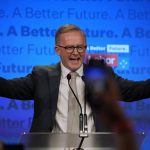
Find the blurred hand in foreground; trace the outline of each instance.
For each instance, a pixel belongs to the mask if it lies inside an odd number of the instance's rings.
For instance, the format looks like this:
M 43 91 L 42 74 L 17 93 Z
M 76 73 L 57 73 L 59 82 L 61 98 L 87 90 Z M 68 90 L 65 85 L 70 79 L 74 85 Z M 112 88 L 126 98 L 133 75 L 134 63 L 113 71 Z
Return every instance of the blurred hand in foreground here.
M 120 97 L 119 92 L 119 90 L 116 83 L 115 82 L 112 78 L 110 73 L 110 69 L 105 63 L 103 60 L 90 60 L 89 64 L 85 71 L 85 84 L 87 92 L 86 91 L 87 95 L 88 99 L 87 99 L 93 110 L 95 110 L 99 117 L 99 119 L 109 126 L 113 131 L 117 133 L 117 139 L 118 149 L 121 150 L 136 150 L 138 149 L 136 145 L 134 134 L 133 127 L 131 123 L 126 116 L 123 111 L 119 104 Z

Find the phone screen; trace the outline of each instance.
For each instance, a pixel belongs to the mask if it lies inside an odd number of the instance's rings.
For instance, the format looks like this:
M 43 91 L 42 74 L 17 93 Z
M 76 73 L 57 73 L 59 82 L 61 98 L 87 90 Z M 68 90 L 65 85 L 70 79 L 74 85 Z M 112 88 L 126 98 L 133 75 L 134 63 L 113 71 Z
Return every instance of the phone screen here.
M 86 69 L 85 74 L 85 81 L 86 85 L 91 92 L 93 93 L 102 92 L 106 87 L 107 78 L 108 78 L 106 70 L 102 68 L 98 67 L 90 67 Z

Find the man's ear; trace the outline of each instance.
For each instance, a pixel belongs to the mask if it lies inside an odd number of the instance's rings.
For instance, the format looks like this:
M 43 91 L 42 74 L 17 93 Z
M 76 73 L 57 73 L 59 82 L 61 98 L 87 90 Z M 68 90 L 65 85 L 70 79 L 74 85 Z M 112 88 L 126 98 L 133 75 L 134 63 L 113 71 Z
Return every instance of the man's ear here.
M 55 50 L 58 55 L 60 55 L 61 51 L 57 46 L 55 46 Z

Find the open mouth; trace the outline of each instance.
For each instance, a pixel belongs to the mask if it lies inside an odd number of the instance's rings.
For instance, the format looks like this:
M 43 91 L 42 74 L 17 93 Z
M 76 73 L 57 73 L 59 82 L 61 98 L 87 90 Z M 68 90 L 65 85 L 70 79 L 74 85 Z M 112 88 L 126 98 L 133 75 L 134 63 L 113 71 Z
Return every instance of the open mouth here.
M 79 61 L 81 59 L 79 58 L 69 58 L 69 60 L 74 61 Z

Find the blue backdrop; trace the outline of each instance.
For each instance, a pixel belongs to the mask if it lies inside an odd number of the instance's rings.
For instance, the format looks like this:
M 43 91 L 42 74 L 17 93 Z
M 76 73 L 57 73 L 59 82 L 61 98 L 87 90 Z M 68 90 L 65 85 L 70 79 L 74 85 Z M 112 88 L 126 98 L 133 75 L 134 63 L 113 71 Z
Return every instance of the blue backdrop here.
M 42 1 L 42 0 L 33 1 L 27 0 L 23 2 L 19 0 L 2 0 L 0 6 L 0 76 L 10 79 L 16 77 L 24 76 L 31 72 L 33 66 L 38 65 L 52 64 L 58 62 L 59 58 L 54 50 L 54 38 L 57 28 L 65 24 L 74 24 L 79 26 L 86 32 L 88 45 L 87 51 L 88 55 L 93 53 L 111 55 L 117 54 L 116 58 L 108 58 L 107 60 L 113 67 L 116 73 L 131 80 L 144 80 L 150 78 L 150 68 L 149 64 L 150 48 L 150 0 L 46 0 Z M 29 131 L 32 119 L 33 111 L 33 101 L 21 101 L 0 97 L 0 139 L 8 143 L 18 142 L 21 132 Z M 136 132 L 145 132 L 147 135 L 145 142 L 142 146 L 142 150 L 148 148 L 148 140 L 150 128 L 150 105 L 149 98 L 141 101 L 130 103 L 125 103 L 121 102 L 121 105 L 125 111 L 131 118 L 135 125 Z M 112 60 L 117 59 L 117 64 L 116 66 Z

